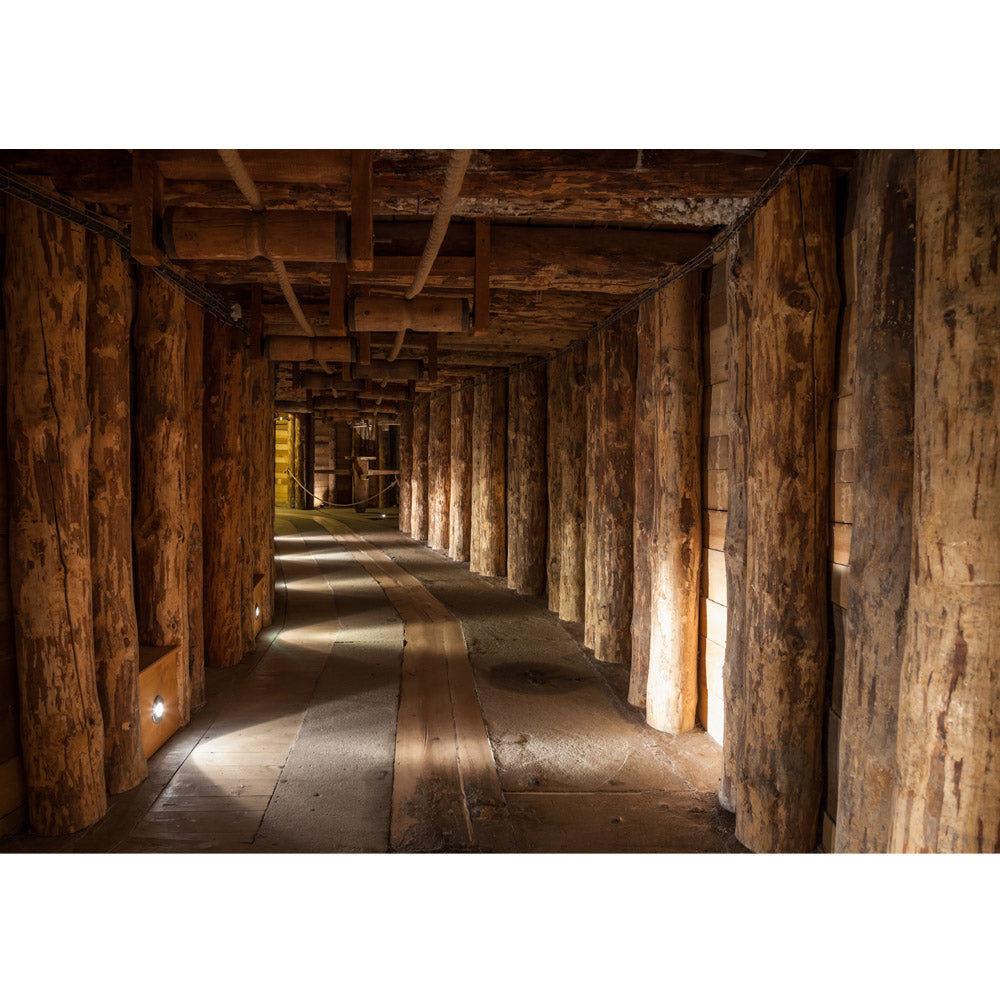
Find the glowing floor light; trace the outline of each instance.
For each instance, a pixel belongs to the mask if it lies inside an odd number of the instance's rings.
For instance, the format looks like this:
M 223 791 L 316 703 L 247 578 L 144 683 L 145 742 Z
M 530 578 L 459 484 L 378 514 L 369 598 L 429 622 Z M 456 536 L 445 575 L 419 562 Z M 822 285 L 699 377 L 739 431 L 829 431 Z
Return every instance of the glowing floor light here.
M 258 604 L 255 604 L 254 609 L 255 619 L 259 618 L 260 616 L 260 608 Z
M 152 709 L 152 718 L 154 723 L 157 724 L 161 721 L 165 713 L 165 702 L 161 696 L 156 696 L 154 699 Z

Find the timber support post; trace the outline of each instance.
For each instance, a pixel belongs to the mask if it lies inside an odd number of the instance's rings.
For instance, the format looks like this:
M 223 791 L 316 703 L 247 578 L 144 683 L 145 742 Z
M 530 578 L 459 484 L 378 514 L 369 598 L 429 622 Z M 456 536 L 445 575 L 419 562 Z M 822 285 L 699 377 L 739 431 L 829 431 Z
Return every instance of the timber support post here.
M 450 468 L 451 448 L 451 400 L 449 395 L 439 393 L 432 396 L 429 402 L 428 469 L 428 544 L 431 548 L 447 552 L 449 545 L 449 529 L 451 472 Z
M 412 519 L 413 435 L 413 407 L 403 403 L 400 408 L 399 453 L 398 528 L 401 533 L 411 534 Z
M 896 852 L 997 852 L 1000 848 L 1000 773 L 995 746 L 1000 738 L 1000 659 L 997 634 L 1000 611 L 1000 276 L 996 219 L 1000 218 L 1000 151 L 918 151 L 916 158 L 916 274 L 914 356 L 914 486 L 912 514 L 914 554 L 911 569 L 904 663 L 901 672 L 897 744 L 897 781 L 889 845 Z
M 836 852 L 887 852 L 894 790 L 900 675 L 903 663 L 912 549 L 914 321 L 916 160 L 913 151 L 861 152 L 858 167 L 859 221 L 857 273 L 858 342 L 854 384 L 854 462 L 853 521 L 849 567 L 850 599 L 847 612 L 836 835 Z
M 505 575 L 507 539 L 505 492 L 506 413 L 507 407 L 506 379 L 493 378 L 479 381 L 475 384 L 472 438 L 472 493 L 470 570 L 484 576 L 499 577 Z
M 85 374 L 86 249 L 84 231 L 23 202 L 8 197 L 6 216 L 6 254 L 3 284 L 6 341 L 10 530 L 10 585 L 15 618 L 22 749 L 31 826 L 42 835 L 68 834 L 93 824 L 106 812 L 103 725 L 97 687 L 93 638 L 88 503 L 89 418 Z
M 646 719 L 653 728 L 675 734 L 691 730 L 695 723 L 698 695 L 698 637 L 702 540 L 701 465 L 701 361 L 700 312 L 701 274 L 693 270 L 644 303 L 654 338 L 653 463 L 649 629 L 650 645 L 646 694 Z
M 450 395 L 451 443 L 450 468 L 451 475 L 449 529 L 449 557 L 455 561 L 466 562 L 470 556 L 472 481 L 472 433 L 474 398 L 474 389 L 472 383 L 463 383 L 462 387 Z
M 512 369 L 508 379 L 507 462 L 507 585 L 519 594 L 538 595 L 544 593 L 546 582 L 546 530 L 547 526 L 546 465 L 546 390 L 544 365 L 536 365 Z
M 827 620 L 827 550 L 829 499 L 829 418 L 833 389 L 836 328 L 840 297 L 836 268 L 835 193 L 833 170 L 818 166 L 796 167 L 755 216 L 753 307 L 749 337 L 750 444 L 747 496 L 747 581 L 745 742 L 737 792 L 736 833 L 741 843 L 755 851 L 811 851 L 815 845 L 822 783 L 821 755 L 823 699 L 828 653 Z
M 135 601 L 131 528 L 132 507 L 130 346 L 134 288 L 128 266 L 118 247 L 102 237 L 87 234 L 87 265 L 86 360 L 88 399 L 91 421 L 88 511 L 89 519 L 95 654 L 98 692 L 104 724 L 104 762 L 107 791 L 114 795 L 137 786 L 148 774 L 142 741 L 139 696 L 139 643 Z
M 243 557 L 240 495 L 244 490 L 240 478 L 243 465 L 241 424 L 242 420 L 243 368 L 242 338 L 236 330 L 207 315 L 206 325 L 204 435 L 204 455 L 205 459 L 203 544 L 204 548 L 204 618 L 206 663 L 214 667 L 230 667 L 239 662 L 244 652 L 245 599 L 240 568 Z
M 411 512 L 411 536 L 417 541 L 426 541 L 428 537 L 428 459 L 429 437 L 429 400 L 426 396 L 413 405 Z
M 185 483 L 187 510 L 187 555 L 189 658 L 191 686 L 191 708 L 203 707 L 206 700 L 203 602 L 204 596 L 203 506 L 204 481 L 203 474 L 204 344 L 204 313 L 196 303 L 186 302 L 185 307 L 186 333 L 186 410 Z
M 185 475 L 185 376 L 187 344 L 184 297 L 147 267 L 140 267 L 137 312 L 133 332 L 136 375 L 135 447 L 136 451 L 136 498 L 133 523 L 136 564 L 136 605 L 140 641 L 147 646 L 178 646 L 178 713 L 181 726 L 190 720 L 190 680 L 189 649 Z

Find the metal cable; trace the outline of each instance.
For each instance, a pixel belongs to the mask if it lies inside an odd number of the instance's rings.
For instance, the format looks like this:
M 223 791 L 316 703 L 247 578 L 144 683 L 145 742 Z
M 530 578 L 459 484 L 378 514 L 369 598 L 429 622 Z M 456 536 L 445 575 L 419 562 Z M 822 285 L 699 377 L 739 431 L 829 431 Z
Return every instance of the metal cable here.
M 88 209 L 79 207 L 56 193 L 38 188 L 4 168 L 0 167 L 0 192 L 8 194 L 106 239 L 118 246 L 124 258 L 131 259 L 131 242 L 129 231 L 119 229 L 97 214 Z M 238 307 L 219 298 L 174 265 L 164 264 L 152 267 L 153 272 L 179 289 L 185 296 L 222 321 L 248 333 L 248 327 L 241 318 L 237 319 L 235 311 Z
M 408 300 L 415 298 L 421 291 L 429 275 L 446 233 L 460 193 L 465 174 L 471 156 L 472 150 L 453 150 L 447 169 L 440 199 L 414 279 L 403 297 Z

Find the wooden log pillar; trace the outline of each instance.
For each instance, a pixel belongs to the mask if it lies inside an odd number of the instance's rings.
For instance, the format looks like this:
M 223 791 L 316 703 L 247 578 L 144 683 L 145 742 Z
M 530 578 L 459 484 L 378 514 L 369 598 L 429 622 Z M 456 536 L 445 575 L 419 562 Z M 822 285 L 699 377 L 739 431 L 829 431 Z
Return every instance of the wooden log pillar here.
M 646 695 L 646 720 L 652 728 L 676 734 L 694 729 L 698 697 L 699 618 L 702 541 L 701 460 L 701 402 L 702 396 L 700 323 L 701 273 L 694 271 L 677 280 L 643 305 L 654 333 L 653 470 L 654 503 L 650 537 L 652 553 L 650 572 L 648 677 Z
M 561 455 L 565 430 L 564 416 L 566 387 L 566 357 L 557 355 L 546 366 L 546 456 L 547 530 L 546 589 L 549 611 L 559 614 L 561 583 L 560 579 L 561 563 L 563 503 L 561 469 Z
M 265 560 L 265 584 L 263 588 L 262 617 L 264 626 L 269 626 L 274 622 L 276 573 L 274 520 L 276 501 L 276 485 L 274 471 L 274 459 L 276 447 L 276 429 L 274 415 L 275 387 L 275 365 L 268 360 L 264 370 L 263 403 L 263 413 L 262 420 L 266 419 L 267 450 L 266 483 L 267 506 L 266 515 L 267 522 Z
M 426 541 L 428 537 L 428 458 L 429 436 L 429 401 L 425 397 L 413 405 L 411 504 L 411 536 L 418 541 Z
M 428 546 L 440 551 L 448 551 L 449 541 L 450 496 L 451 478 L 450 460 L 451 454 L 451 399 L 449 394 L 435 394 L 429 404 L 428 470 Z
M 794 170 L 755 216 L 755 252 L 752 318 L 749 336 L 750 446 L 747 491 L 747 578 L 745 746 L 737 791 L 736 833 L 741 842 L 754 851 L 808 851 L 815 847 L 822 781 L 821 755 L 823 698 L 828 654 L 827 617 L 827 549 L 829 501 L 829 413 L 833 390 L 836 328 L 840 297 L 836 273 L 835 193 L 833 170 L 810 165 Z
M 887 852 L 894 793 L 899 686 L 904 654 L 911 558 L 913 470 L 913 353 L 915 274 L 915 203 L 916 163 L 914 151 L 862 151 L 858 163 L 858 216 L 857 305 L 858 339 L 855 375 L 853 524 L 849 568 L 850 601 L 848 605 L 835 850 L 839 852 Z
M 399 446 L 399 473 L 398 529 L 401 533 L 411 534 L 412 519 L 413 435 L 413 406 L 403 404 L 400 409 Z
M 511 370 L 508 381 L 507 474 L 507 585 L 519 594 L 536 595 L 544 593 L 546 582 L 547 499 L 546 492 L 546 386 L 544 366 L 538 364 Z
M 10 480 L 7 450 L 7 344 L 2 293 L 0 288 L 0 767 L 21 756 L 19 702 L 13 609 L 10 581 Z M 6 832 L 12 824 L 19 823 L 23 802 L 0 805 L 0 831 Z M 6 248 L 5 225 L 6 199 L 0 196 L 0 281 L 3 277 Z
M 204 490 L 203 513 L 205 658 L 210 667 L 231 667 L 241 660 L 245 646 L 245 599 L 241 566 L 244 559 L 241 493 L 245 493 L 242 475 L 243 368 L 244 364 L 242 334 L 207 314 L 205 323 Z
M 650 608 L 653 561 L 653 528 L 656 493 L 654 487 L 656 475 L 656 391 L 659 387 L 659 372 L 656 364 L 657 340 L 655 323 L 660 319 L 660 304 L 658 298 L 639 307 L 636 336 L 637 364 L 634 439 L 635 456 L 635 490 L 633 529 L 633 605 L 631 627 L 631 663 L 628 696 L 629 704 L 645 709 L 650 653 Z
M 506 571 L 506 445 L 507 382 L 503 377 L 477 381 L 474 391 L 472 442 L 472 493 L 470 570 L 484 576 L 501 577 Z
M 636 356 L 636 316 L 634 312 L 595 337 L 588 347 L 596 350 L 597 383 L 594 390 L 596 409 L 588 412 L 588 469 L 587 584 L 588 590 L 585 629 L 591 635 L 595 657 L 606 662 L 631 663 L 631 621 L 633 590 L 634 444 Z
M 188 301 L 185 305 L 186 338 L 185 411 L 186 442 L 185 447 L 185 485 L 187 508 L 187 561 L 189 660 L 191 687 L 191 708 L 202 707 L 206 702 L 203 600 L 204 596 L 203 507 L 204 483 L 203 475 L 204 343 L 204 312 L 198 304 Z
M 139 644 L 134 586 L 131 528 L 132 507 L 130 345 L 134 290 L 128 266 L 117 246 L 104 238 L 87 234 L 86 375 L 91 424 L 88 492 L 94 645 L 98 693 L 104 725 L 104 766 L 107 791 L 113 795 L 137 786 L 148 774 L 142 742 L 138 680 Z
M 581 623 L 584 617 L 585 577 L 586 472 L 587 390 L 586 350 L 579 349 L 563 356 L 562 425 L 559 465 L 559 491 L 561 508 L 559 554 L 559 619 Z
M 598 582 L 601 568 L 598 551 L 599 527 L 597 512 L 600 478 L 602 470 L 601 446 L 603 442 L 601 431 L 603 395 L 601 355 L 605 340 L 603 333 L 588 340 L 586 347 L 585 450 L 584 587 L 584 645 L 592 651 L 596 643 Z
M 270 372 L 270 363 L 264 357 L 252 357 L 246 360 L 250 371 L 250 409 L 248 423 L 252 430 L 250 444 L 250 545 L 249 550 L 252 554 L 251 592 L 250 598 L 251 616 L 251 636 L 259 612 L 261 627 L 271 623 L 266 595 L 269 563 L 273 560 L 273 505 L 270 492 L 273 479 L 273 450 L 270 439 L 273 426 L 273 404 L 270 399 L 269 384 L 273 385 Z M 259 576 L 264 580 L 259 608 L 253 598 L 253 579 Z
M 133 522 L 136 568 L 136 607 L 140 642 L 147 646 L 179 646 L 178 713 L 181 726 L 190 720 L 190 691 L 186 524 L 187 502 L 185 491 L 186 462 L 185 395 L 186 341 L 185 302 L 181 293 L 143 266 L 139 270 L 137 314 L 133 328 L 136 398 L 134 423 L 136 466 L 135 503 Z
M 729 437 L 728 508 L 724 546 L 727 594 L 726 648 L 723 670 L 724 727 L 722 772 L 719 791 L 719 804 L 730 812 L 736 812 L 739 768 L 745 752 L 746 699 L 745 688 L 746 657 L 747 573 L 747 484 L 749 455 L 750 359 L 748 349 L 752 307 L 754 260 L 754 222 L 753 218 L 744 225 L 730 245 L 727 264 L 728 370 L 726 406 Z
M 449 526 L 449 555 L 451 559 L 462 562 L 470 560 L 472 485 L 472 433 L 474 402 L 474 388 L 470 381 L 464 384 L 460 390 L 453 392 L 450 398 L 451 440 L 450 470 L 451 474 Z
M 918 151 L 916 158 L 916 243 L 913 555 L 897 735 L 897 783 L 889 849 L 902 852 L 1000 852 L 1000 764 L 995 751 L 1000 735 L 1000 368 L 1000 268 L 998 264 L 1000 205 L 1000 151 Z
M 8 197 L 5 222 L 6 254 L 3 282 L 6 346 L 10 529 L 10 582 L 16 628 L 22 752 L 31 825 L 40 835 L 63 835 L 89 826 L 105 814 L 106 798 L 103 757 L 104 733 L 97 688 L 93 638 L 88 510 L 89 420 L 85 376 L 86 249 L 83 230 L 24 203 Z

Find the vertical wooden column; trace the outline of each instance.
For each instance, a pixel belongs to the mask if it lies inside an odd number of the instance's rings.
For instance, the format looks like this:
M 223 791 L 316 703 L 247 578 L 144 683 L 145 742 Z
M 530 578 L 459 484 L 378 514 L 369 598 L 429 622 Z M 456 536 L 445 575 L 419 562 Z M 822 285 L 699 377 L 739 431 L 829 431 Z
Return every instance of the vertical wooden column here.
M 402 403 L 400 407 L 399 452 L 399 470 L 398 530 L 405 534 L 410 534 L 412 521 L 413 434 L 413 408 L 410 404 Z
M 678 734 L 694 728 L 698 696 L 698 636 L 702 542 L 701 486 L 701 403 L 700 272 L 694 271 L 677 280 L 645 304 L 654 333 L 655 400 L 652 405 L 654 422 L 653 441 L 654 497 L 651 541 L 650 648 L 646 697 L 646 722 L 655 729 Z
M 131 422 L 130 343 L 134 290 L 128 266 L 117 246 L 103 238 L 87 234 L 87 273 L 86 352 L 87 396 L 91 420 L 89 482 L 89 517 L 94 645 L 98 693 L 104 725 L 104 766 L 107 791 L 113 795 L 137 786 L 148 775 L 141 735 L 138 679 L 139 646 L 133 576 L 131 529 Z
M 544 366 L 537 365 L 513 369 L 509 374 L 508 408 L 507 479 L 507 572 L 508 586 L 520 594 L 538 595 L 544 593 L 546 582 L 547 498 L 546 493 L 546 383 Z
M 428 487 L 428 545 L 436 550 L 447 551 L 449 543 L 450 493 L 451 481 L 450 459 L 451 455 L 451 397 L 447 394 L 435 394 L 429 402 Z
M 247 361 L 251 372 L 251 410 L 248 421 L 252 427 L 251 448 L 251 488 L 250 496 L 251 550 L 253 557 L 253 577 L 262 576 L 264 581 L 260 612 L 262 627 L 270 623 L 268 602 L 266 594 L 269 564 L 273 559 L 273 505 L 271 500 L 269 480 L 273 481 L 273 451 L 270 439 L 273 426 L 273 405 L 269 397 L 270 364 L 265 357 L 252 357 Z M 254 602 L 251 594 L 251 613 Z
M 556 356 L 546 365 L 546 457 L 547 529 L 546 588 L 549 611 L 559 614 L 561 586 L 560 576 L 561 568 L 562 524 L 564 503 L 562 493 L 561 460 L 565 430 L 566 356 Z
M 186 472 L 185 388 L 186 344 L 185 302 L 181 293 L 144 266 L 139 269 L 137 314 L 133 329 L 136 386 L 135 429 L 136 471 L 136 497 L 133 522 L 136 568 L 136 604 L 140 643 L 152 646 L 177 646 L 179 650 L 178 710 L 181 726 L 190 719 L 190 693 L 185 476 Z
M 244 349 L 242 389 L 240 405 L 241 413 L 241 480 L 244 486 L 239 497 L 238 515 L 240 524 L 241 556 L 238 568 L 240 573 L 241 603 L 243 614 L 243 653 L 251 651 L 255 645 L 254 620 L 254 605 L 252 594 L 256 559 L 254 513 L 254 435 L 255 429 L 252 409 L 255 377 L 253 360 Z M 311 479 L 308 475 L 302 479 L 304 483 L 311 484 Z
M 204 313 L 199 305 L 191 301 L 185 303 L 186 337 L 186 384 L 185 407 L 186 445 L 185 485 L 187 506 L 187 553 L 189 664 L 191 683 L 191 708 L 201 707 L 206 701 L 203 600 L 204 596 L 204 565 L 202 511 L 204 488 L 203 469 L 204 349 Z
M 506 539 L 505 473 L 507 389 L 506 378 L 477 381 L 474 391 L 472 442 L 472 494 L 470 570 L 485 576 L 503 576 L 506 571 Z
M 106 811 L 103 753 L 104 734 L 96 681 L 92 623 L 88 498 L 89 419 L 85 378 L 86 249 L 83 230 L 10 197 L 6 200 L 6 254 L 3 289 L 7 347 L 7 447 L 10 481 L 10 583 L 16 627 L 22 749 L 31 826 L 44 836 L 69 833 L 95 823 Z
M 637 367 L 634 438 L 635 457 L 635 499 L 633 529 L 633 549 L 634 555 L 631 665 L 628 695 L 629 704 L 645 708 L 650 654 L 650 608 L 653 562 L 653 527 L 655 502 L 656 446 L 655 424 L 656 410 L 656 391 L 659 387 L 656 360 L 657 337 L 654 323 L 658 320 L 661 304 L 658 299 L 641 304 L 638 311 L 637 332 Z
M 634 455 L 634 428 L 636 361 L 636 314 L 632 313 L 596 337 L 589 346 L 597 345 L 599 378 L 598 405 L 593 424 L 588 426 L 588 512 L 593 498 L 593 532 L 588 521 L 587 558 L 591 568 L 587 575 L 587 587 L 593 586 L 593 601 L 588 595 L 588 609 L 592 612 L 591 632 L 595 657 L 606 662 L 631 663 L 631 625 L 633 577 Z
M 12 598 L 10 583 L 10 475 L 8 471 L 7 435 L 7 340 L 2 293 L 0 288 L 0 769 L 19 767 L 21 752 L 19 701 Z M 0 807 L 0 836 L 20 821 L 20 813 L 24 806 L 22 793 L 20 802 L 9 802 Z M 6 251 L 5 227 L 6 199 L 0 196 L 0 281 L 3 277 Z
M 792 172 L 756 216 L 753 309 L 749 337 L 751 410 L 747 499 L 746 746 L 740 769 L 736 818 L 738 839 L 754 851 L 809 851 L 815 846 L 821 789 L 821 750 L 823 695 L 828 652 L 827 619 L 827 547 L 829 500 L 829 412 L 833 389 L 836 326 L 840 295 L 836 272 L 835 194 L 833 171 L 811 165 Z
M 916 158 L 916 244 L 913 555 L 897 737 L 897 784 L 890 839 L 890 850 L 912 852 L 995 852 L 1000 850 L 1000 769 L 995 748 L 1000 738 L 1000 283 L 998 260 L 998 221 L 1000 217 L 1000 151 L 918 151 Z
M 418 541 L 426 541 L 428 537 L 428 458 L 429 436 L 429 402 L 427 398 L 423 398 L 413 405 L 411 512 L 411 536 Z
M 598 513 L 598 500 L 603 465 L 601 453 L 602 436 L 603 390 L 601 359 L 605 338 L 603 333 L 588 340 L 586 347 L 585 452 L 584 584 L 584 645 L 592 650 L 595 646 L 598 614 L 597 601 L 601 567 L 598 550 L 599 532 Z
M 469 561 L 470 556 L 472 478 L 472 432 L 474 401 L 474 391 L 472 383 L 468 382 L 450 396 L 451 440 L 450 470 L 451 474 L 449 529 L 449 557 L 461 562 Z
M 242 419 L 243 353 L 242 336 L 234 329 L 206 315 L 205 334 L 204 479 L 203 528 L 204 562 L 204 618 L 206 663 L 214 667 L 229 667 L 239 662 L 243 655 L 245 615 L 241 561 L 246 557 L 242 548 L 241 495 L 245 489 L 240 477 L 243 466 L 241 423 Z
M 584 618 L 586 489 L 586 433 L 587 429 L 586 352 L 581 348 L 564 356 L 563 425 L 559 461 L 560 492 L 562 513 L 560 526 L 559 619 L 580 623 Z
M 274 515 L 276 503 L 276 486 L 274 473 L 275 439 L 275 368 L 273 362 L 267 361 L 264 368 L 263 404 L 263 413 L 262 420 L 266 420 L 267 451 L 266 482 L 267 505 L 266 514 L 266 534 L 264 558 L 265 585 L 263 589 L 262 618 L 264 626 L 270 625 L 274 622 L 276 573 L 275 548 Z
M 751 320 L 754 273 L 754 222 L 752 218 L 743 227 L 730 245 L 727 267 L 728 373 L 726 403 L 728 432 L 728 508 L 724 548 L 725 554 L 727 598 L 726 648 L 723 669 L 723 690 L 725 719 L 723 741 L 723 763 L 719 795 L 720 805 L 731 812 L 737 812 L 738 774 L 745 751 L 746 703 L 745 683 L 746 661 L 747 569 L 747 486 L 749 451 L 750 374 L 749 333 Z
M 915 281 L 915 199 L 916 163 L 914 151 L 862 152 L 857 165 L 859 230 L 857 272 L 858 343 L 855 377 L 853 523 L 849 572 L 850 599 L 847 618 L 836 835 L 837 852 L 886 852 L 888 845 L 894 790 L 899 681 L 904 656 L 911 557 L 913 466 L 913 337 Z

